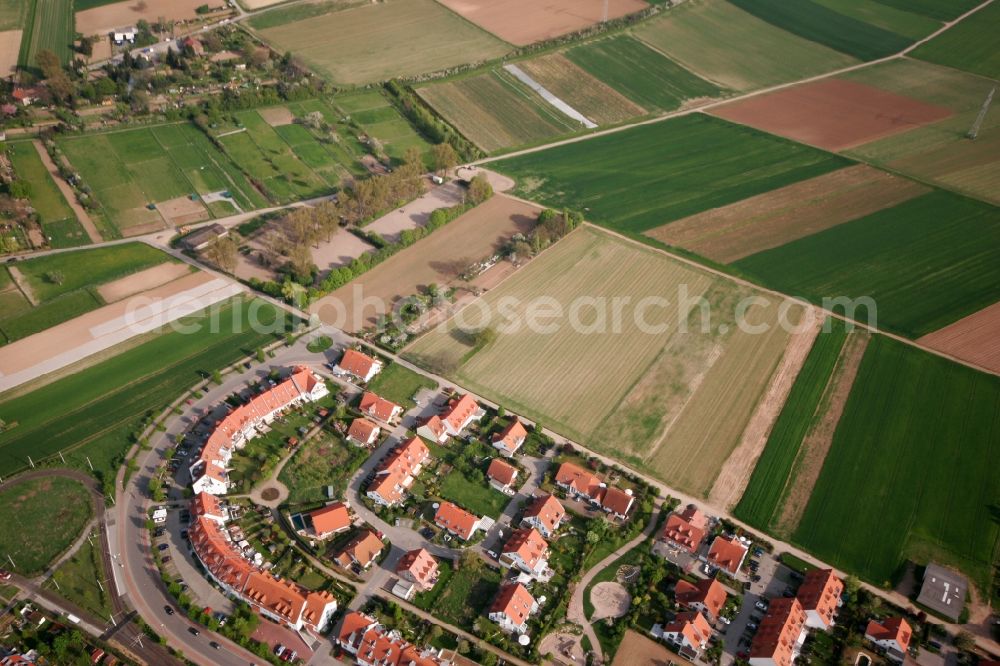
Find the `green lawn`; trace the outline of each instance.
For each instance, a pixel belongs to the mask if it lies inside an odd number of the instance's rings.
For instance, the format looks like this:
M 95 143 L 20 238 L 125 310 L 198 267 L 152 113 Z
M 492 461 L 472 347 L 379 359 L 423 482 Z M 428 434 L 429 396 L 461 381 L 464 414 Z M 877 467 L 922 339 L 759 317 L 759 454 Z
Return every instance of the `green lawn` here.
M 819 302 L 828 297 L 873 298 L 877 308 L 878 326 L 915 338 L 938 329 L 1000 300 L 1000 208 L 946 192 L 934 191 L 904 203 L 735 262 L 734 266 L 767 286 Z
M 484 614 L 498 591 L 501 578 L 500 572 L 484 566 L 478 571 L 467 569 L 455 570 L 453 563 L 447 560 L 439 560 L 439 580 L 431 591 L 417 594 L 412 603 L 418 607 L 433 614 L 444 621 L 470 631 L 475 620 Z
M 794 536 L 794 541 L 831 564 L 878 584 L 893 580 L 907 557 L 921 564 L 930 560 L 960 568 L 984 591 L 988 589 L 1000 539 L 1000 523 L 997 519 L 1000 490 L 1000 378 L 975 371 L 882 336 L 875 336 L 869 345 L 809 504 Z
M 694 98 L 719 96 L 722 92 L 719 87 L 697 76 L 630 36 L 618 36 L 569 49 L 565 56 L 591 74 L 646 109 L 675 110 L 686 101 Z
M 906 48 L 915 40 L 874 24 L 837 11 L 814 0 L 796 0 L 792 3 L 785 0 L 727 0 L 738 7 L 775 26 L 798 36 L 863 60 L 870 60 L 894 54 Z M 933 31 L 929 29 L 924 34 Z
M 406 408 L 414 407 L 413 397 L 421 388 L 432 389 L 438 388 L 436 382 L 397 363 L 391 363 L 372 379 L 368 386 L 370 390 L 387 399 Z
M 220 309 L 213 332 L 210 319 L 201 314 L 187 318 L 187 322 L 200 325 L 195 331 L 170 331 L 96 365 L 23 395 L 0 395 L 0 418 L 13 425 L 0 435 L 0 475 L 5 476 L 28 466 L 27 456 L 31 455 L 35 462 L 64 450 L 69 466 L 88 470 L 85 455 L 104 474 L 112 473 L 121 464 L 120 457 L 137 431 L 144 416 L 157 412 L 215 369 L 231 364 L 279 335 L 262 326 L 260 331 L 251 330 L 245 323 L 252 305 L 262 325 L 277 322 L 278 311 L 266 302 L 236 300 Z
M 176 262 L 170 256 L 144 243 L 123 244 L 51 255 L 19 262 L 17 266 L 19 271 L 26 276 L 35 295 L 41 301 L 47 301 L 57 296 L 84 288 L 95 287 L 136 272 L 166 262 Z M 64 276 L 60 283 L 50 282 L 45 276 L 52 271 L 59 271 Z
M 9 567 L 8 556 L 14 560 L 16 571 L 24 576 L 42 572 L 53 560 L 71 545 L 92 515 L 92 503 L 87 489 L 78 482 L 71 479 L 53 477 L 31 480 L 7 490 L 0 490 L 0 514 L 5 517 L 0 523 L 0 559 Z
M 73 247 L 89 243 L 88 237 L 42 162 L 36 149 L 32 142 L 10 143 L 8 150 L 13 167 L 19 178 L 30 183 L 31 191 L 30 200 L 38 215 L 44 232 L 50 239 L 51 246 L 55 248 Z
M 1000 78 L 1000 51 L 997 47 L 997 29 L 1000 24 L 1000 5 L 994 2 L 913 51 L 913 57 L 953 67 L 996 79 Z
M 850 162 L 842 158 L 700 114 L 693 114 L 493 163 L 493 167 L 518 179 L 517 194 L 555 208 L 584 209 L 589 220 L 618 231 L 636 234 L 677 219 L 838 169 Z
M 451 501 L 470 512 L 478 516 L 488 516 L 496 519 L 510 501 L 510 497 L 492 488 L 486 480 L 478 482 L 468 478 L 460 470 L 453 470 L 442 478 L 440 482 L 440 494 L 442 498 Z
M 52 578 L 45 583 L 45 588 L 102 618 L 108 617 L 112 612 L 107 594 L 109 582 L 105 580 L 105 573 L 101 562 L 100 541 L 96 533 L 92 540 L 85 540 L 76 554 L 57 569 Z M 53 583 L 53 579 L 58 586 Z
M 785 495 L 785 488 L 803 440 L 814 423 L 821 399 L 847 337 L 847 332 L 842 320 L 827 319 L 833 324 L 829 332 L 823 332 L 818 336 L 769 436 L 764 450 L 755 467 L 740 502 L 734 509 L 735 516 L 758 528 L 767 529 L 773 519 L 780 511 Z
M 327 432 L 322 432 L 302 446 L 286 464 L 278 478 L 289 490 L 288 503 L 293 505 L 319 502 L 329 499 L 327 495 L 327 486 L 333 486 L 335 498 L 343 497 L 350 478 L 369 455 L 366 450 L 348 444 L 340 437 Z

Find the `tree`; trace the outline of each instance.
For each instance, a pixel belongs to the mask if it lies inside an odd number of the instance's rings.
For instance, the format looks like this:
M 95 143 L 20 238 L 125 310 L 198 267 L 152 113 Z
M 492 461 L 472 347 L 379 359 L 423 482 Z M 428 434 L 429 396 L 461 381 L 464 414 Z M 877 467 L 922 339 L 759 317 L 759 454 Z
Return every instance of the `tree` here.
M 263 348 L 258 347 L 256 354 L 256 359 L 258 363 L 264 363 L 265 359 L 265 354 Z
M 63 284 L 64 280 L 64 274 L 59 270 L 51 270 L 45 273 L 45 280 L 52 284 L 59 285 Z
M 93 54 L 93 46 L 94 42 L 93 38 L 89 37 L 84 37 L 80 39 L 78 50 L 80 54 L 86 56 L 84 57 L 90 58 Z
M 480 173 L 472 179 L 469 185 L 468 194 L 469 201 L 474 205 L 479 205 L 488 199 L 493 195 L 493 191 L 492 187 L 484 174 Z
M 976 641 L 973 635 L 967 631 L 961 631 L 955 636 L 954 643 L 955 647 L 961 651 L 966 652 L 970 651 L 976 647 Z
M 206 251 L 209 260 L 216 264 L 219 268 L 226 272 L 231 273 L 235 270 L 238 259 L 238 243 L 232 238 L 227 236 L 218 238 Z
M 48 49 L 41 49 L 35 56 L 36 63 L 41 71 L 44 78 L 48 79 L 53 77 L 56 73 L 62 71 L 62 67 L 61 62 L 56 54 L 52 51 Z
M 459 162 L 459 156 L 451 144 L 447 142 L 443 142 L 433 146 L 432 151 L 432 156 L 435 170 L 442 175 L 449 170 L 455 167 Z
M 469 642 L 464 639 L 462 639 L 458 642 L 457 649 L 459 653 L 464 655 L 469 653 L 471 646 Z
M 457 563 L 459 569 L 466 570 L 475 573 L 483 570 L 484 563 L 480 556 L 473 550 L 465 550 L 462 553 Z

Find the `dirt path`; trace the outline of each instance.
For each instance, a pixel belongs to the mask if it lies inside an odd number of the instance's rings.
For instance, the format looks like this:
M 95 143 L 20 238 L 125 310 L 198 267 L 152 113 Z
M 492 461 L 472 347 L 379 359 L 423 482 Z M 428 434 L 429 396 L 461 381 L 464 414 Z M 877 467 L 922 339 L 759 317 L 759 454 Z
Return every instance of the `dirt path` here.
M 87 212 L 77 200 L 75 194 L 70 186 L 59 174 L 58 169 L 40 140 L 34 140 L 33 144 L 41 160 L 81 225 L 87 233 L 92 243 L 100 243 L 104 240 Z
M 793 335 L 790 339 L 784 355 L 743 434 L 741 441 L 723 465 L 709 494 L 709 502 L 729 509 L 739 501 L 745 489 L 751 474 L 765 446 L 770 433 L 787 399 L 795 380 L 802 368 L 822 325 L 823 318 L 814 315 L 814 323 L 809 329 Z
M 8 269 L 14 283 L 21 292 L 32 307 L 37 307 L 38 303 L 38 300 L 34 294 L 30 285 L 26 278 L 20 272 L 15 266 L 9 266 Z
M 780 534 L 790 534 L 796 529 L 804 512 L 832 443 L 835 428 L 839 422 L 859 369 L 861 361 L 871 337 L 866 331 L 856 330 L 850 334 L 822 397 L 817 410 L 818 419 L 803 441 L 794 465 L 786 501 L 776 523 L 775 531 Z

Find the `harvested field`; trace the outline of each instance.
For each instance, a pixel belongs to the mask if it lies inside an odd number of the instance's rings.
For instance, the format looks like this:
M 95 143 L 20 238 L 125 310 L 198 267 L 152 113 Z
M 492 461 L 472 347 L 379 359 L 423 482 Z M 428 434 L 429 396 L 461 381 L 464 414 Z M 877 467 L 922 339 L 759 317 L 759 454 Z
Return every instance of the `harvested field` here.
M 966 134 L 976 118 L 988 93 L 996 85 L 995 81 L 947 67 L 910 59 L 899 59 L 843 75 L 842 78 L 866 84 L 951 110 L 954 115 L 944 120 L 856 147 L 847 153 L 868 162 L 939 184 L 944 187 L 1000 204 L 1000 114 L 992 112 L 986 115 L 979 137 L 974 141 L 967 140 Z
M 335 11 L 284 24 L 258 29 L 260 36 L 280 52 L 289 51 L 337 83 L 358 84 L 437 71 L 465 63 L 489 60 L 501 56 L 509 50 L 507 45 L 471 25 L 433 0 L 388 0 L 384 2 Z M 297 10 L 292 7 L 262 14 L 261 20 L 275 21 L 273 14 Z M 249 24 L 255 28 L 259 25 L 252 18 Z
M 557 53 L 518 63 L 518 65 L 536 81 L 596 124 L 614 124 L 645 113 L 645 109 L 634 103 L 611 87 L 586 72 L 561 53 Z
M 667 666 L 687 663 L 686 661 L 669 650 L 660 642 L 654 640 L 632 629 L 627 629 L 610 666 Z
M 919 338 L 918 341 L 928 347 L 969 362 L 996 373 L 1000 374 L 1000 303 L 995 303 L 946 327 Z
M 928 192 L 929 188 L 913 181 L 862 165 L 856 165 L 790 185 L 725 206 L 707 211 L 648 231 L 646 235 L 669 245 L 680 247 L 721 263 L 730 263 L 760 251 L 772 248 L 898 204 Z
M 22 35 L 22 30 L 19 29 L 15 30 L 9 30 L 0 32 L 0 76 L 6 77 L 13 73 L 18 63 L 18 58 Z
M 164 263 L 138 272 L 120 279 L 105 283 L 97 287 L 97 292 L 106 303 L 112 303 L 147 290 L 160 286 L 186 275 L 193 270 L 189 265 L 182 263 Z
M 843 79 L 828 79 L 790 88 L 713 108 L 713 115 L 832 151 L 840 151 L 948 118 L 952 113 L 949 109 L 924 103 L 918 100 Z
M 696 74 L 726 88 L 743 91 L 801 79 L 858 63 L 856 59 L 784 31 L 738 8 L 725 0 L 687 0 L 661 16 L 640 26 L 635 35 Z M 739 57 L 733 57 L 733 47 L 739 44 Z
M 588 209 L 588 220 L 628 233 L 638 233 L 709 209 L 724 206 L 773 189 L 830 172 L 850 163 L 845 159 L 702 114 L 692 114 L 490 163 L 492 168 L 518 180 L 517 195 L 538 200 L 553 208 Z
M 608 4 L 603 0 L 442 0 L 442 4 L 505 41 L 520 46 L 560 36 L 586 28 L 603 20 L 607 6 L 607 19 L 613 19 L 646 9 L 649 5 L 642 0 L 611 0 Z
M 408 348 L 405 356 L 596 450 L 642 468 L 688 492 L 704 494 L 740 438 L 789 342 L 789 334 L 778 325 L 759 335 L 745 334 L 734 326 L 736 304 L 750 293 L 676 262 L 659 252 L 586 225 L 564 238 L 510 278 L 456 315 L 446 326 L 433 330 Z M 501 314 L 490 325 L 498 331 L 495 340 L 480 347 L 468 332 L 484 327 L 486 310 Z M 775 323 L 777 304 L 751 308 L 746 318 L 753 323 Z M 542 303 L 550 303 L 560 315 L 544 319 L 544 328 L 523 325 Z M 653 311 L 639 311 L 639 303 L 660 297 L 670 300 Z M 704 323 L 698 300 L 703 296 L 711 319 Z M 787 316 L 794 323 L 805 309 L 796 305 Z M 620 307 L 617 315 L 600 308 Z
M 1000 301 L 1000 208 L 937 189 L 898 205 L 734 262 L 740 271 L 781 292 L 797 294 L 820 303 L 825 298 L 872 299 L 877 309 L 877 326 L 916 339 Z M 853 317 L 872 320 L 872 308 L 861 305 Z
M 190 19 L 196 17 L 196 7 L 205 4 L 204 0 L 124 0 L 117 2 L 77 12 L 75 16 L 76 30 L 86 36 L 98 34 L 103 35 L 123 26 L 133 25 L 141 19 L 153 23 L 162 18 L 166 20 Z
M 277 107 L 271 107 L 257 110 L 266 123 L 274 127 L 292 124 L 295 119 L 295 115 L 286 107 L 281 106 Z
M 210 218 L 209 212 L 199 200 L 193 200 L 188 196 L 183 196 L 157 203 L 156 208 L 163 217 L 168 226 L 182 226 L 206 220 Z
M 486 152 L 542 141 L 566 133 L 582 129 L 582 125 L 559 112 L 505 70 L 499 69 L 475 76 L 430 85 L 416 89 L 418 94 L 442 116 L 466 137 Z
M 382 308 L 386 312 L 398 301 L 433 283 L 443 286 L 456 284 L 458 276 L 472 263 L 491 255 L 516 233 L 525 233 L 533 227 L 539 208 L 498 194 L 486 202 L 377 266 L 349 284 L 314 303 L 309 309 L 324 322 L 355 332 L 374 323 Z

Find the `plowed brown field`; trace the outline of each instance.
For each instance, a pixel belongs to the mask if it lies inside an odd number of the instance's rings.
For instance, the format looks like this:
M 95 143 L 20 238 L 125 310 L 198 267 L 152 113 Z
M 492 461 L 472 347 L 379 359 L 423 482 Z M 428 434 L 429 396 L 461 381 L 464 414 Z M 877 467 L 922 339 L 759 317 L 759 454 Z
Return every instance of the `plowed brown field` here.
M 1000 373 L 1000 303 L 996 303 L 943 328 L 922 337 L 918 341 L 926 346 L 975 364 L 996 373 Z
M 853 81 L 830 79 L 781 90 L 714 108 L 711 113 L 719 117 L 832 151 L 839 151 L 945 119 L 953 115 L 951 110 Z

